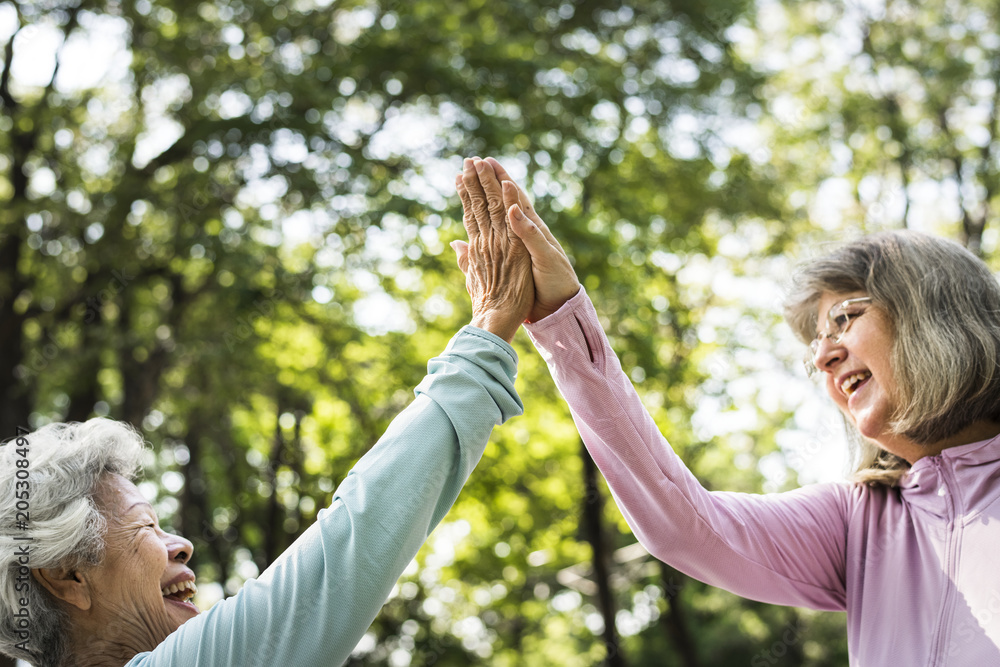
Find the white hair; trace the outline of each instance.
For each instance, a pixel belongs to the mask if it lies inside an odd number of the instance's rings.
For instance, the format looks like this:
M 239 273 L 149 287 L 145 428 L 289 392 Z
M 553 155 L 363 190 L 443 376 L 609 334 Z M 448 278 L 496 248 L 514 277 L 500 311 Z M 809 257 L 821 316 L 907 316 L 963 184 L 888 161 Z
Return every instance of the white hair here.
M 99 564 L 103 556 L 106 524 L 93 499 L 95 488 L 102 475 L 112 472 L 133 480 L 139 469 L 140 459 L 145 444 L 141 435 L 129 424 L 96 417 L 83 423 L 56 423 L 47 425 L 28 435 L 0 443 L 0 617 L 0 652 L 42 667 L 56 667 L 67 656 L 65 616 L 49 593 L 35 581 L 28 569 L 63 567 L 71 568 Z M 21 598 L 29 600 L 27 627 L 18 627 L 15 614 L 22 609 Z M 26 528 L 18 528 L 19 512 L 27 514 Z M 27 569 L 18 559 L 27 547 Z

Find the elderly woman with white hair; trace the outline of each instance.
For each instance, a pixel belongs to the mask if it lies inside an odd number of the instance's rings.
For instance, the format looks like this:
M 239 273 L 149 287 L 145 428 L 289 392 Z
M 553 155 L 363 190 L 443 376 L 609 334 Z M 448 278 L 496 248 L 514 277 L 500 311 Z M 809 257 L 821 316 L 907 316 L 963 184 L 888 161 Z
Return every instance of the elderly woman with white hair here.
M 591 303 L 557 241 L 498 162 L 479 161 L 481 184 L 492 207 L 508 211 L 508 223 L 531 253 L 536 297 L 526 328 L 566 400 L 583 439 L 637 538 L 654 556 L 697 579 L 758 601 L 846 612 L 851 665 L 961 666 L 1000 665 L 1000 574 L 996 553 L 1000 540 L 1000 285 L 983 262 L 956 243 L 907 230 L 871 234 L 804 265 L 795 276 L 784 314 L 796 333 L 809 347 L 806 363 L 810 374 L 820 378 L 859 444 L 854 480 L 764 495 L 707 491 L 670 448 L 621 367 Z M 460 266 L 479 255 L 478 248 L 457 246 Z M 773 656 L 758 656 L 754 664 L 771 664 Z
M 448 511 L 480 457 L 494 425 L 522 412 L 514 384 L 517 358 L 509 343 L 534 301 L 528 256 L 521 242 L 505 233 L 502 218 L 492 219 L 470 160 L 463 173 L 473 192 L 460 185 L 467 212 L 463 222 L 479 253 L 465 268 L 474 317 L 428 365 L 428 374 L 415 390 L 416 398 L 392 423 L 382 438 L 352 469 L 312 526 L 255 580 L 249 580 L 239 592 L 202 614 L 190 601 L 195 589 L 191 542 L 161 529 L 155 511 L 133 483 L 143 446 L 142 436 L 124 424 L 99 418 L 80 424 L 50 424 L 0 447 L 0 652 L 46 667 L 215 667 L 339 665 L 345 661 L 376 615 L 397 579 L 434 527 Z

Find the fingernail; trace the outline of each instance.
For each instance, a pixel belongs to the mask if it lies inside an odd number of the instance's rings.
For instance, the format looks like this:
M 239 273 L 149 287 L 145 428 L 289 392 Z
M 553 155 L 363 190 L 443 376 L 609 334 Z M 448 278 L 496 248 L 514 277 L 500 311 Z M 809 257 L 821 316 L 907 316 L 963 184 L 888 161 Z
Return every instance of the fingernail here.
M 513 209 L 513 214 L 515 218 L 515 219 L 520 220 L 524 219 L 524 216 L 519 206 L 515 205 L 514 205 Z
M 463 162 L 463 166 L 465 170 L 470 170 L 472 169 L 474 165 L 474 161 L 470 158 L 466 158 Z
M 474 162 L 477 172 L 481 172 L 483 171 L 485 167 L 485 163 L 481 160 L 477 160 Z
M 501 182 L 503 192 L 504 191 L 509 191 L 513 186 L 512 182 L 505 180 Z
M 449 243 L 450 247 L 457 252 L 458 250 L 458 243 L 457 241 L 453 241 Z

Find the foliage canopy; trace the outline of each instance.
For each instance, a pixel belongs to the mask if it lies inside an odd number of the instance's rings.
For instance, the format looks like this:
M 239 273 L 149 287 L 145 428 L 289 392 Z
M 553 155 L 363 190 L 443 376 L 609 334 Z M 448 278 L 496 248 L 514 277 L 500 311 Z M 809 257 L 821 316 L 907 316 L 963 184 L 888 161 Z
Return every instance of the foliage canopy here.
M 671 443 L 710 488 L 756 492 L 794 485 L 786 439 L 811 438 L 803 457 L 830 446 L 827 435 L 802 424 L 805 381 L 791 374 L 798 351 L 778 324 L 774 283 L 804 246 L 863 231 L 906 224 L 956 235 L 989 259 L 995 243 L 998 37 L 996 7 L 986 2 L 798 3 L 568 0 L 446 1 L 99 0 L 23 2 L 0 1 L 0 382 L 0 431 L 105 414 L 142 426 L 152 444 L 147 487 L 166 521 L 195 542 L 199 580 L 219 582 L 217 596 L 231 594 L 281 553 L 327 503 L 336 484 L 408 401 L 426 363 L 469 318 L 463 283 L 445 242 L 463 235 L 451 181 L 462 156 L 496 154 L 531 188 L 541 213 L 569 250 L 630 376 Z M 690 580 L 642 553 L 599 482 L 541 360 L 518 338 L 525 416 L 498 431 L 458 504 L 403 579 L 357 652 L 357 664 L 593 665 L 843 664 L 846 652 L 842 617 L 752 603 Z

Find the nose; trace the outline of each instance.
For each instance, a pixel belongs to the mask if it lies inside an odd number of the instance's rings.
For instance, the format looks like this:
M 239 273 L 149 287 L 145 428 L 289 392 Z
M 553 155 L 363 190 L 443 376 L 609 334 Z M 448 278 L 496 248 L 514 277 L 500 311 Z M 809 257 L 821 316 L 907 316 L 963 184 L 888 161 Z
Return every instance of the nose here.
M 846 348 L 840 343 L 835 343 L 832 338 L 821 336 L 819 339 L 817 348 L 813 358 L 813 363 L 818 370 L 823 371 L 829 371 L 836 364 L 844 360 L 846 356 Z
M 183 564 L 188 563 L 193 555 L 193 544 L 188 540 L 178 535 L 168 533 L 168 556 L 170 560 L 179 562 Z

